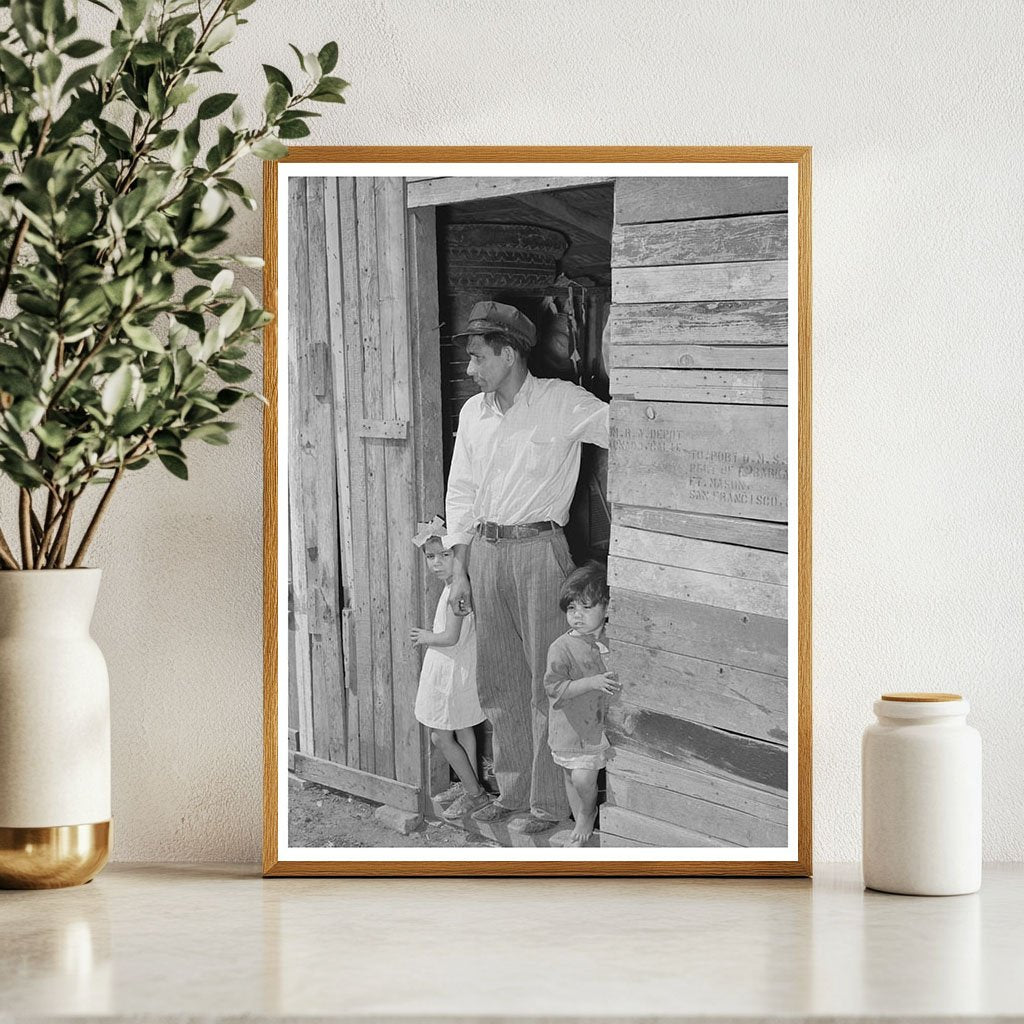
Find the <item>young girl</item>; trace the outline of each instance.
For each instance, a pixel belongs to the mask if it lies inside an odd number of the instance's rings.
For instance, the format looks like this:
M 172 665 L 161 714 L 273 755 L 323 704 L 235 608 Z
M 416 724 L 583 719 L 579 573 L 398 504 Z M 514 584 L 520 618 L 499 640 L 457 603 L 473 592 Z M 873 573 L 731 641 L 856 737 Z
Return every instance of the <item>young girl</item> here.
M 609 593 L 604 568 L 594 561 L 570 574 L 561 586 L 559 605 L 566 615 L 570 629 L 549 647 L 545 685 L 549 700 L 549 741 L 554 762 L 563 768 L 565 788 L 575 821 L 575 827 L 567 847 L 583 847 L 592 836 L 597 813 L 597 790 L 598 772 L 605 763 L 609 744 L 604 732 L 606 698 L 620 691 L 620 685 L 606 669 L 602 655 L 609 651 L 604 642 L 604 629 Z
M 490 797 L 481 785 L 476 772 L 476 741 L 473 727 L 486 719 L 479 704 L 476 685 L 476 636 L 473 615 L 457 616 L 449 610 L 448 599 L 453 573 L 453 553 L 444 548 L 441 538 L 447 533 L 442 519 L 435 516 L 431 522 L 418 524 L 420 529 L 413 541 L 423 551 L 428 566 L 445 584 L 437 606 L 432 630 L 414 628 L 409 635 L 413 645 L 427 647 L 423 660 L 415 708 L 416 719 L 430 729 L 431 741 L 443 754 L 462 782 L 464 792 L 441 813 L 445 819 L 453 820 L 468 814 L 490 802 Z

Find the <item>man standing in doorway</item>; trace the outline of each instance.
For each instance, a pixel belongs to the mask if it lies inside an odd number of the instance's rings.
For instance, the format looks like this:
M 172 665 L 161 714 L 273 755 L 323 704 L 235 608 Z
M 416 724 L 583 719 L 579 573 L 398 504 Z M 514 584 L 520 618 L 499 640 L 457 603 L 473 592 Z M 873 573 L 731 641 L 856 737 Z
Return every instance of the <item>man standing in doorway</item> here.
M 454 613 L 464 615 L 475 609 L 477 623 L 479 696 L 482 708 L 492 724 L 495 774 L 500 793 L 497 801 L 473 813 L 477 820 L 498 821 L 528 808 L 521 832 L 542 833 L 567 816 L 568 808 L 560 771 L 552 760 L 547 738 L 548 702 L 543 683 L 548 647 L 566 628 L 557 600 L 561 583 L 574 567 L 563 531 L 578 478 L 582 442 L 609 447 L 609 407 L 581 387 L 565 381 L 535 378 L 527 369 L 527 359 L 537 340 L 533 322 L 514 306 L 487 300 L 474 305 L 466 331 L 455 337 L 468 337 L 469 375 L 482 391 L 468 400 L 461 411 L 446 496 L 448 534 L 444 543 L 455 552 L 455 571 L 449 599 Z

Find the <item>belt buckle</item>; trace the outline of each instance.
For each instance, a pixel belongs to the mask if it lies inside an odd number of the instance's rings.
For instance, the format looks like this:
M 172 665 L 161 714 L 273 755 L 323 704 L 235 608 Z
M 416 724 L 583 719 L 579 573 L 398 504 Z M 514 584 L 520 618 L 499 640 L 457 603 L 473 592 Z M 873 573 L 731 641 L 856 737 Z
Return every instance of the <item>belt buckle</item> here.
M 499 529 L 498 524 L 490 522 L 485 522 L 481 524 L 481 535 L 485 541 L 492 543 L 496 543 L 499 538 Z

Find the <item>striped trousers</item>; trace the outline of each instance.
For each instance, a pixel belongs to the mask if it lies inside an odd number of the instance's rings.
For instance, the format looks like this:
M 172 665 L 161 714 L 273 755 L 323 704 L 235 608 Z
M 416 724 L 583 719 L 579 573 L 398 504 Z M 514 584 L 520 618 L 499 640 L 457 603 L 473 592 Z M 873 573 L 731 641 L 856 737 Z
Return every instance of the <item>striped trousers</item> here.
M 548 648 L 567 628 L 565 615 L 558 607 L 559 587 L 574 567 L 564 533 L 559 529 L 533 537 L 489 542 L 478 536 L 471 548 L 470 573 L 477 630 L 477 682 L 481 707 L 492 724 L 494 767 L 502 806 L 517 810 L 529 808 L 537 817 L 560 820 L 569 816 L 561 769 L 553 763 L 548 742 L 548 698 L 543 684 Z

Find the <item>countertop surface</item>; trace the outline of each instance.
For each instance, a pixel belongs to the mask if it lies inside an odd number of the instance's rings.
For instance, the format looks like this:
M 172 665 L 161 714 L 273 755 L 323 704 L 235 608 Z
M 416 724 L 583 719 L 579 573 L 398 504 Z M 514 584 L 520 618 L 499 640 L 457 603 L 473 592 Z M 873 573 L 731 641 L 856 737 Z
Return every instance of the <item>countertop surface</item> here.
M 13 1022 L 71 1015 L 172 1021 L 238 1018 L 459 1019 L 697 1020 L 762 1017 L 925 1020 L 933 1017 L 1024 1018 L 1024 865 L 989 865 L 980 894 L 947 898 L 898 897 L 863 890 L 857 865 L 823 865 L 811 880 L 571 879 L 261 879 L 254 865 L 110 865 L 93 883 L 77 889 L 0 893 L 0 1021 Z

